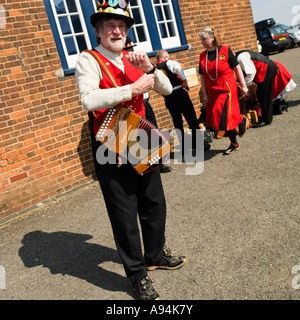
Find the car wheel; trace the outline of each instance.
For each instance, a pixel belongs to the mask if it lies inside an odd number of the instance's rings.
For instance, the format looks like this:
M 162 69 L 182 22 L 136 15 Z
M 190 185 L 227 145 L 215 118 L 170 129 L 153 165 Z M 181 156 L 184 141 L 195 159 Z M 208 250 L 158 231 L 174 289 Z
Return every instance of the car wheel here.
M 293 40 L 291 38 L 291 40 L 289 48 L 291 48 L 295 47 L 295 44 Z

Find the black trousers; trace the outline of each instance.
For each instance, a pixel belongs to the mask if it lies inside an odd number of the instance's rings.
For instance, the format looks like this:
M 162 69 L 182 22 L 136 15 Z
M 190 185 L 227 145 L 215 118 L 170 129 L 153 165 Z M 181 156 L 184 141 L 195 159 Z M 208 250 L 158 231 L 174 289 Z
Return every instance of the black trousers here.
M 175 128 L 180 130 L 182 139 L 182 150 L 184 150 L 184 132 L 182 116 L 183 115 L 188 123 L 189 127 L 192 131 L 192 148 L 195 149 L 196 147 L 196 130 L 199 129 L 199 126 L 194 107 L 192 102 L 187 91 L 182 88 L 175 90 L 168 96 L 164 96 L 165 100 L 165 104 L 172 118 L 173 122 Z
M 273 118 L 273 105 L 272 98 L 273 92 L 274 80 L 276 76 L 278 68 L 274 62 L 270 61 L 267 69 L 266 76 L 264 82 L 258 83 L 257 86 L 257 97 L 261 107 L 262 119 L 263 122 L 271 123 Z
M 141 176 L 137 174 L 130 164 L 122 164 L 119 168 L 117 164 L 107 164 L 100 165 L 97 160 L 97 149 L 102 144 L 94 139 L 94 134 L 91 134 L 92 139 L 92 148 L 96 172 L 102 191 L 112 228 L 117 249 L 121 259 L 127 276 L 132 283 L 139 281 L 147 275 L 146 264 L 150 265 L 155 264 L 161 261 L 165 242 L 166 203 L 159 170 L 159 168 L 151 172 Z M 140 223 L 144 250 L 144 255 L 142 249 L 138 219 Z
M 153 110 L 152 107 L 149 102 L 149 101 L 148 97 L 147 99 L 143 99 L 145 100 L 143 101 L 145 106 L 145 118 L 151 122 L 157 127 L 157 121 Z

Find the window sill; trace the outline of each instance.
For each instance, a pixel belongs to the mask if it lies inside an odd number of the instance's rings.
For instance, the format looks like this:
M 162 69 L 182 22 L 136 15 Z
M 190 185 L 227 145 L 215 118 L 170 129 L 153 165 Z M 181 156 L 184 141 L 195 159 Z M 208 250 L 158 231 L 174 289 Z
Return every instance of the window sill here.
M 166 49 L 169 53 L 181 51 L 190 49 L 190 45 L 188 44 L 178 47 L 170 48 Z M 147 55 L 150 57 L 152 57 L 156 55 L 157 53 L 157 51 L 153 51 L 151 52 L 147 52 Z
M 187 44 L 179 47 L 170 48 L 166 49 L 169 53 L 181 51 L 190 49 L 190 46 L 191 45 Z M 69 69 L 65 69 L 64 72 L 65 76 L 75 74 L 75 68 L 71 68 Z M 149 57 L 153 57 L 156 56 L 157 52 L 158 51 L 154 51 L 150 52 L 147 52 L 147 54 Z
M 64 70 L 64 74 L 67 75 L 75 74 L 75 68 L 70 68 L 72 69 L 66 69 Z

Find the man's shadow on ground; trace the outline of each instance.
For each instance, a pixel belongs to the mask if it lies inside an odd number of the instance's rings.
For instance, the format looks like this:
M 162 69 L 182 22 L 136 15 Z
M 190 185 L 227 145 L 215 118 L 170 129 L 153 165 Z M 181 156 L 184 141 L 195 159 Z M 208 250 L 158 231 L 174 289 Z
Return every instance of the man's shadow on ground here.
M 131 295 L 130 289 L 127 278 L 114 272 L 103 269 L 99 264 L 105 261 L 109 261 L 117 263 L 122 263 L 116 250 L 96 244 L 85 242 L 93 237 L 87 234 L 81 234 L 65 232 L 55 232 L 49 233 L 41 231 L 34 231 L 25 235 L 22 241 L 23 246 L 19 249 L 19 254 L 26 268 L 32 268 L 38 266 L 42 266 L 49 269 L 52 274 L 65 274 L 82 279 L 105 290 L 112 291 L 124 291 Z

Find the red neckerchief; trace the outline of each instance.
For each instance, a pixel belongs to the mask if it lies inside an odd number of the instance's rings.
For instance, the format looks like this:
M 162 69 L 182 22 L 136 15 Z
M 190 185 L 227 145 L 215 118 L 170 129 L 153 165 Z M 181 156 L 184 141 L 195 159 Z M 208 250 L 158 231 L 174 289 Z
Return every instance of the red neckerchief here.
M 160 63 L 164 62 L 166 60 L 160 60 L 155 64 L 158 65 Z

